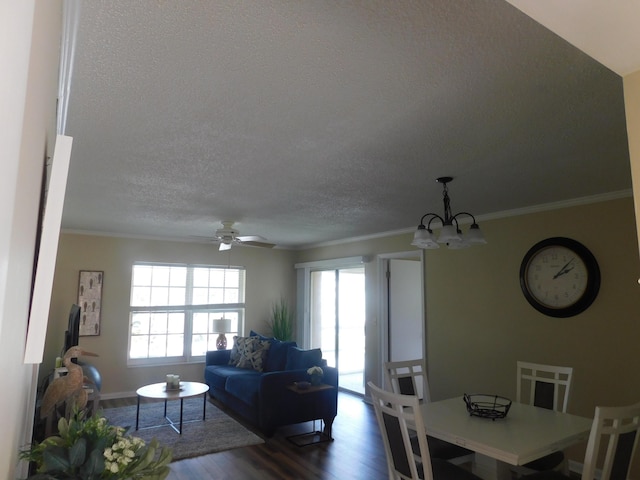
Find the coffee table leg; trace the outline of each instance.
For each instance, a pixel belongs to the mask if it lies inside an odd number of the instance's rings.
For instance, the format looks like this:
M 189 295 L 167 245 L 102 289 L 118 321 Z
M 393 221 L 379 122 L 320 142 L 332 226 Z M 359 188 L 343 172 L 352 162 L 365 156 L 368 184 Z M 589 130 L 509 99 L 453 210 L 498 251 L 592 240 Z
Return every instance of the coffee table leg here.
M 140 395 L 138 395 L 137 397 L 137 401 L 136 420 L 136 430 L 138 430 L 139 422 L 139 418 L 140 400 Z
M 183 403 L 184 399 L 182 397 L 180 400 L 180 434 L 182 433 L 183 419 Z
M 206 399 L 207 401 L 206 395 L 206 391 L 203 395 L 203 400 L 204 398 L 203 405 L 203 421 L 205 420 L 206 412 Z

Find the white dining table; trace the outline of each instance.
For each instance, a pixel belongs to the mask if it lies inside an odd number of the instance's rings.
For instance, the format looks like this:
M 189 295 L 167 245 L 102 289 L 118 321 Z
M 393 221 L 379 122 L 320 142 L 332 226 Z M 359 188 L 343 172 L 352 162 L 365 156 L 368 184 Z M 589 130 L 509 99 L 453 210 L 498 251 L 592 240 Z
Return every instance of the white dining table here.
M 432 436 L 466 448 L 475 452 L 475 458 L 473 466 L 474 473 L 483 478 L 495 480 L 511 479 L 510 465 L 522 465 L 551 453 L 562 450 L 571 445 L 587 439 L 592 425 L 592 420 L 588 418 L 513 402 L 506 417 L 494 420 L 469 415 L 462 396 L 443 400 L 424 403 L 421 407 L 427 434 Z

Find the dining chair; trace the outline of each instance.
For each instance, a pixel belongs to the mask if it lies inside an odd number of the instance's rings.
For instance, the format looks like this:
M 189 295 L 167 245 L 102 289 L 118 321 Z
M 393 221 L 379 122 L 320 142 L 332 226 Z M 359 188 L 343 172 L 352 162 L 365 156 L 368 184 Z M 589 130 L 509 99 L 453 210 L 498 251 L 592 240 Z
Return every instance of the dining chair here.
M 431 457 L 418 397 L 414 395 L 403 395 L 383 390 L 372 383 L 368 382 L 377 420 L 382 436 L 387 461 L 389 480 L 412 480 L 416 479 L 435 480 L 480 480 L 477 476 L 461 467 L 441 459 Z
M 587 445 L 581 480 L 593 480 L 596 476 L 596 471 L 600 451 L 606 452 L 600 466 L 600 474 L 597 478 L 601 480 L 625 480 L 629 478 L 629 472 L 638 443 L 640 424 L 640 402 L 630 406 L 616 407 L 596 407 L 593 421 Z M 557 471 L 547 471 L 524 476 L 522 480 L 570 480 L 569 476 Z
M 429 384 L 427 375 L 426 364 L 422 359 L 414 359 L 410 360 L 385 362 L 384 367 L 387 382 L 390 386 L 392 391 L 397 394 L 417 396 L 420 401 L 425 402 L 431 402 Z M 434 437 L 428 436 L 429 449 L 432 457 L 444 459 L 456 464 L 460 464 L 472 461 L 474 452 L 457 445 L 438 439 Z
M 573 368 L 540 364 L 528 362 L 517 361 L 517 384 L 516 401 L 552 410 L 560 411 L 566 413 L 572 380 Z M 559 468 L 568 475 L 568 465 L 564 453 L 560 451 L 550 454 L 522 466 L 512 468 L 517 473 L 522 475 Z

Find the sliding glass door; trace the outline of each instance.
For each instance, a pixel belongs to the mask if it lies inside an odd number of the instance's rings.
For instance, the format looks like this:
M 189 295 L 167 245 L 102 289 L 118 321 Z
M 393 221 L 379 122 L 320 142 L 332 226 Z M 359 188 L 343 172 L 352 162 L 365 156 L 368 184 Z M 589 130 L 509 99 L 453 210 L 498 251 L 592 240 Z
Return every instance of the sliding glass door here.
M 365 316 L 365 297 L 364 266 L 312 271 L 310 275 L 310 342 L 312 348 L 321 348 L 324 356 L 330 366 L 337 366 L 340 375 L 339 384 L 342 388 L 359 393 L 364 393 Z

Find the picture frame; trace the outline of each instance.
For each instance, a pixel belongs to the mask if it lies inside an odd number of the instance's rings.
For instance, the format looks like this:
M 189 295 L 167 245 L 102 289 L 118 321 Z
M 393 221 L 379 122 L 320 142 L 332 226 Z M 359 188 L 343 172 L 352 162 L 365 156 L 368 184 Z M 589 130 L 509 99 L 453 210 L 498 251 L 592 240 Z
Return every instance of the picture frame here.
M 81 309 L 81 319 L 79 333 L 80 336 L 95 336 L 100 335 L 101 319 L 101 304 L 102 290 L 104 275 L 104 271 L 96 271 L 80 270 L 79 275 L 78 298 L 78 304 Z

